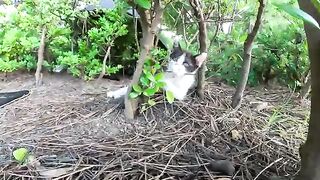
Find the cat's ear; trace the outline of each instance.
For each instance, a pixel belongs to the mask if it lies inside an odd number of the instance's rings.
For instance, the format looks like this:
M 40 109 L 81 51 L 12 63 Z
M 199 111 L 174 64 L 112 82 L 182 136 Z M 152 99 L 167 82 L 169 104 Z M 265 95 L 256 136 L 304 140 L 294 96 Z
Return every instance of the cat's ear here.
M 202 53 L 199 55 L 198 54 L 195 58 L 196 62 L 196 64 L 199 68 L 207 58 L 207 53 L 204 52 Z

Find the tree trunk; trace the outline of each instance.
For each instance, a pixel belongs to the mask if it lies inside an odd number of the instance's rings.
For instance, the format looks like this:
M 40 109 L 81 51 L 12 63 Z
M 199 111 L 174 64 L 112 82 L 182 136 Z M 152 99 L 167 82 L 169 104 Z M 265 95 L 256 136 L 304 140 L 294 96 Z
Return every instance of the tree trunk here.
M 298 176 L 295 178 L 298 180 L 320 180 L 320 145 L 319 141 L 320 121 L 320 83 L 319 79 L 320 73 L 320 32 L 318 29 L 307 23 L 305 23 L 304 26 L 307 38 L 308 47 L 311 69 L 311 90 L 311 112 L 308 132 L 307 139 L 304 145 L 302 145 L 300 149 L 301 161 L 301 169 Z M 310 0 L 298 0 L 300 8 L 315 18 L 318 23 L 320 23 L 320 14 L 314 6 Z
M 265 8 L 266 0 L 259 0 L 259 4 L 260 4 L 255 24 L 253 28 L 252 32 L 249 33 L 247 38 L 245 42 L 244 43 L 244 52 L 243 63 L 241 72 L 241 76 L 237 86 L 236 91 L 232 99 L 232 105 L 231 103 L 232 108 L 236 108 L 240 106 L 243 97 L 243 93 L 245 89 L 247 82 L 250 70 L 251 62 L 251 56 L 253 45 L 254 40 L 257 34 L 262 22 L 262 16 Z
M 41 74 L 42 67 L 44 60 L 45 44 L 46 34 L 47 30 L 45 26 L 42 29 L 41 39 L 40 41 L 40 45 L 38 51 L 38 58 L 37 67 L 35 75 L 36 81 L 36 86 L 37 86 L 41 85 L 42 81 L 42 72 Z
M 138 83 L 143 70 L 143 66 L 148 55 L 150 50 L 153 46 L 155 35 L 157 31 L 158 25 L 160 24 L 163 13 L 163 8 L 161 7 L 160 0 L 155 0 L 154 5 L 154 11 L 155 15 L 152 21 L 152 17 L 147 10 L 143 10 L 139 8 L 137 10 L 140 16 L 140 18 L 142 29 L 143 34 L 139 59 L 137 63 L 136 69 L 133 75 L 133 78 L 128 89 L 128 91 L 125 97 L 125 114 L 128 120 L 129 119 L 134 119 L 137 110 L 138 104 L 138 99 L 129 99 L 129 94 L 132 90 L 133 85 Z
M 308 74 L 305 78 L 306 79 L 306 83 L 305 81 L 301 90 L 300 96 L 302 100 L 306 99 L 310 91 L 311 87 L 311 82 L 312 84 L 311 79 L 311 75 L 310 70 Z
M 189 2 L 193 9 L 194 13 L 198 20 L 199 30 L 199 37 L 200 49 L 200 53 L 207 53 L 207 24 L 204 17 L 201 5 L 199 1 L 200 0 L 189 0 Z M 197 94 L 202 100 L 204 97 L 204 92 L 205 80 L 206 62 L 204 61 L 198 72 Z

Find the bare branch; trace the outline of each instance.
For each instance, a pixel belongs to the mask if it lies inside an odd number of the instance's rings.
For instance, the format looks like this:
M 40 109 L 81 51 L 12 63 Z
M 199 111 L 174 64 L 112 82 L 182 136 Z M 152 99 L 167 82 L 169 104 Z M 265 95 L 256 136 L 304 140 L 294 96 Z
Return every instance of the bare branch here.
M 207 26 L 206 28 L 207 23 L 206 23 L 202 9 L 199 0 L 189 0 L 189 2 L 193 9 L 195 15 L 199 21 L 198 26 L 199 24 L 199 35 L 200 51 L 201 53 L 206 52 L 207 52 Z M 204 94 L 205 78 L 205 73 L 206 63 L 204 62 L 201 67 L 200 67 L 198 72 L 198 76 L 197 93 L 200 98 L 204 98 Z
M 37 68 L 35 74 L 36 82 L 36 86 L 37 86 L 41 85 L 42 81 L 42 74 L 41 72 L 44 60 L 45 43 L 46 37 L 47 29 L 44 25 L 42 28 L 42 30 L 40 44 L 38 51 L 38 57 Z
M 258 12 L 255 24 L 252 31 L 249 33 L 247 38 L 245 42 L 244 43 L 244 52 L 243 63 L 241 73 L 241 78 L 239 82 L 235 93 L 233 97 L 231 107 L 236 108 L 240 107 L 243 95 L 247 82 L 250 70 L 251 62 L 251 56 L 253 45 L 254 40 L 257 34 L 262 22 L 262 17 L 264 10 L 266 2 L 266 0 L 259 0 L 260 5 L 258 9 Z

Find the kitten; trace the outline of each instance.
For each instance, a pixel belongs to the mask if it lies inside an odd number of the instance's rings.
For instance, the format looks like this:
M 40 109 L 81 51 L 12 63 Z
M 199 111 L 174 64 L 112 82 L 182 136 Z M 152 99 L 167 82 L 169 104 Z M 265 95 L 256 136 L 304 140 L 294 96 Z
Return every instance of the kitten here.
M 207 53 L 202 53 L 199 55 L 194 56 L 189 52 L 183 50 L 178 42 L 174 42 L 173 49 L 170 55 L 168 64 L 167 69 L 164 74 L 163 82 L 165 82 L 166 86 L 165 85 L 164 90 L 173 92 L 175 99 L 182 100 L 185 98 L 189 90 L 190 89 L 195 86 L 196 78 L 196 74 L 198 69 L 207 58 Z M 117 90 L 108 92 L 107 95 L 109 97 L 115 98 L 115 99 L 123 97 L 127 92 L 128 87 L 127 86 Z

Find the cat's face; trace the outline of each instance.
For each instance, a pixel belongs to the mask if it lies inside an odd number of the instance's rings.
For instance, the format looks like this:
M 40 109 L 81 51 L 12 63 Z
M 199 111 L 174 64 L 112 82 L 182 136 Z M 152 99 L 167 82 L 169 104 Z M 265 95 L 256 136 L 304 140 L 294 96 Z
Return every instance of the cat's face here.
M 181 76 L 187 74 L 195 74 L 197 71 L 199 67 L 200 67 L 207 57 L 207 53 L 203 53 L 199 55 L 194 56 L 189 52 L 187 52 L 181 49 L 180 45 L 178 44 L 179 45 L 175 45 L 170 55 L 170 57 L 168 67 L 168 71 L 171 71 L 178 76 Z

